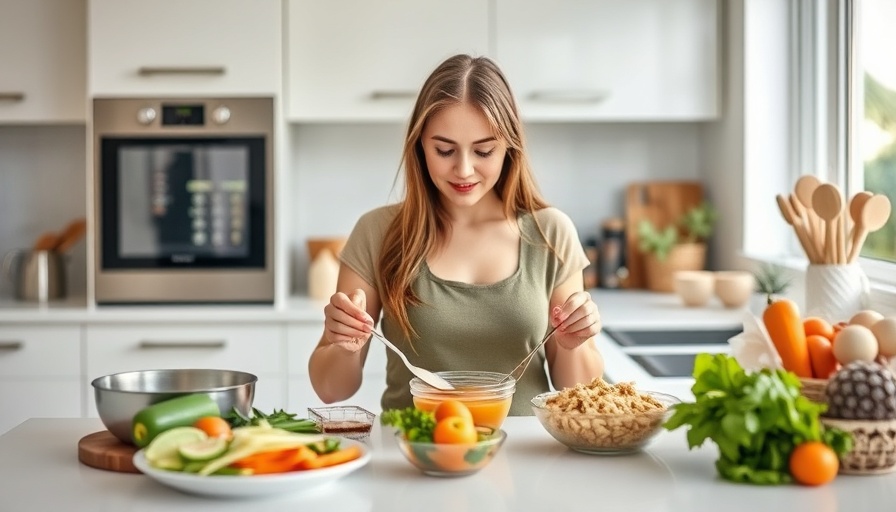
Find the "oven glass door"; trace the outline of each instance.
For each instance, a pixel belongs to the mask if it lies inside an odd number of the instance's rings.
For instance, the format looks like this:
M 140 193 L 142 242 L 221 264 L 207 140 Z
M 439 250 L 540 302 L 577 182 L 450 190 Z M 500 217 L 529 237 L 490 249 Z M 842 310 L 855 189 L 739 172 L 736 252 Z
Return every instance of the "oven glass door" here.
M 101 235 L 103 240 L 100 266 L 106 269 L 184 268 L 235 268 L 242 269 L 265 268 L 265 137 L 132 138 L 102 137 L 101 142 Z

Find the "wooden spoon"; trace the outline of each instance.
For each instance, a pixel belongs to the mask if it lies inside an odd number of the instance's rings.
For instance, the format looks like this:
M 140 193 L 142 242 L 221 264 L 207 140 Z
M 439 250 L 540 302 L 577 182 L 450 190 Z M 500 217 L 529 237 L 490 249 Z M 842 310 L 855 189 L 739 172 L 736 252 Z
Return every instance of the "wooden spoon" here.
M 869 233 L 879 230 L 886 224 L 891 212 L 891 203 L 887 196 L 880 194 L 875 194 L 866 201 L 856 226 L 856 240 L 851 249 L 848 261 L 853 262 L 857 259 L 866 238 Z
M 819 263 L 819 258 L 818 253 L 813 243 L 809 238 L 802 220 L 793 209 L 792 204 L 779 193 L 776 197 L 778 206 L 785 221 L 793 227 L 796 233 L 800 243 L 808 258 L 813 263 Z
M 821 237 L 811 232 L 810 227 L 810 221 L 808 213 L 804 205 L 800 202 L 795 193 L 789 195 L 790 208 L 797 220 L 801 221 L 802 225 L 802 230 L 805 235 L 804 249 L 811 262 L 819 264 L 823 246 Z M 806 248 L 811 246 L 811 251 Z
M 849 200 L 849 214 L 852 221 L 852 226 L 849 231 L 847 238 L 847 241 L 849 245 L 849 254 L 848 261 L 852 260 L 853 249 L 856 245 L 857 226 L 858 226 L 861 220 L 862 211 L 867 200 L 873 196 L 872 192 L 864 191 L 859 191 Z
M 53 250 L 60 253 L 65 253 L 81 239 L 86 232 L 86 220 L 82 218 L 74 220 L 67 225 L 59 236 L 56 245 Z
M 831 184 L 824 183 L 819 185 L 812 194 L 812 201 L 813 209 L 817 214 L 825 223 L 824 262 L 829 264 L 838 263 L 837 234 L 838 218 L 840 217 L 843 207 L 843 198 L 838 188 Z
M 814 242 L 820 255 L 824 253 L 821 221 L 814 209 L 812 197 L 815 191 L 822 183 L 815 175 L 803 175 L 798 178 L 795 184 L 794 192 L 797 198 L 804 208 L 806 213 L 806 229 L 809 236 Z
M 34 243 L 31 249 L 36 252 L 39 251 L 48 251 L 53 250 L 58 241 L 58 234 L 51 232 L 45 232 L 47 233 L 42 233 Z

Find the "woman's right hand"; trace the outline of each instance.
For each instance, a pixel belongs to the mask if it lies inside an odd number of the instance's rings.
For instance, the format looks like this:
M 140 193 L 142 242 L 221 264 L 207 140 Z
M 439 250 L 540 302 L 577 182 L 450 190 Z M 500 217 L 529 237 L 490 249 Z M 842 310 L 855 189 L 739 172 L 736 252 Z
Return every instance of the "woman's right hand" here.
M 338 292 L 331 296 L 329 304 L 324 308 L 325 318 L 325 337 L 329 344 L 337 345 L 349 351 L 354 352 L 361 350 L 370 338 L 374 322 L 366 310 L 366 296 L 363 290 L 357 289 L 349 296 L 342 292 Z

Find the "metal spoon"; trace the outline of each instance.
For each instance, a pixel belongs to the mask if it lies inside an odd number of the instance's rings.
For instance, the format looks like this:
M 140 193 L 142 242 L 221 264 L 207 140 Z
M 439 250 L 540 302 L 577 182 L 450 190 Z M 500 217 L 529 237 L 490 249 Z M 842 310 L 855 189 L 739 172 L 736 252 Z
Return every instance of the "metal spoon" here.
M 513 370 L 502 378 L 498 383 L 502 383 L 512 376 L 517 381 L 522 375 L 535 354 L 555 332 L 560 325 L 551 329 L 545 336 L 523 359 Z
M 406 356 L 393 344 L 382 335 L 375 330 L 371 330 L 372 334 L 382 341 L 386 346 L 397 354 L 412 373 L 426 383 L 435 388 L 441 390 L 451 390 L 455 389 L 453 385 L 448 382 L 434 373 L 430 371 L 414 365 L 410 363 Z

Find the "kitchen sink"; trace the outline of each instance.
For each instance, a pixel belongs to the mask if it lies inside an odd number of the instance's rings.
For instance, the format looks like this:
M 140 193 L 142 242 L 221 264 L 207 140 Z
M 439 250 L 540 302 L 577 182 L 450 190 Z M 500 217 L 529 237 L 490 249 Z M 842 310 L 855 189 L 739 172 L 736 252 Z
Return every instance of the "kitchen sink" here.
M 682 330 L 620 330 L 605 328 L 604 333 L 623 347 L 645 346 L 692 345 L 727 345 L 728 339 L 744 331 L 740 326 L 722 329 L 710 329 L 700 330 L 696 329 Z
M 628 356 L 634 361 L 647 371 L 651 376 L 658 377 L 688 377 L 692 376 L 696 354 L 655 354 L 645 355 L 640 354 Z
M 616 342 L 632 361 L 640 366 L 653 377 L 689 377 L 693 375 L 694 361 L 698 352 L 720 352 L 719 347 L 727 347 L 729 339 L 743 332 L 742 326 L 734 326 L 727 328 L 695 329 L 642 329 L 622 330 L 605 328 L 604 333 Z

